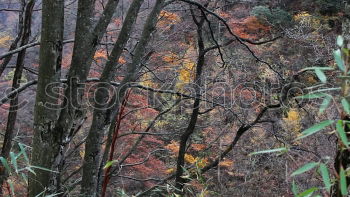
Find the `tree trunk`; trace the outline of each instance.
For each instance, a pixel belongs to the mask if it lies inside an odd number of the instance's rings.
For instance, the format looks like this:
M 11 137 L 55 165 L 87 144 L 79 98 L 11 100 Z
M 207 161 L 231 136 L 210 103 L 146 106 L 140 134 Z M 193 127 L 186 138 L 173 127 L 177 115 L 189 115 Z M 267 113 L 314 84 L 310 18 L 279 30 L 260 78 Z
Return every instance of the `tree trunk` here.
M 33 147 L 31 159 L 31 165 L 38 166 L 50 169 L 55 161 L 56 153 L 60 148 L 60 145 L 57 140 L 60 136 L 60 133 L 52 133 L 53 126 L 54 126 L 57 119 L 58 105 L 58 95 L 53 89 L 58 86 L 61 72 L 62 48 L 64 24 L 64 0 L 44 0 L 42 7 L 42 19 L 41 40 L 39 70 L 37 90 L 34 113 L 34 136 L 32 145 Z M 41 170 L 35 170 L 36 175 L 29 173 L 29 197 L 33 197 L 44 191 L 43 195 L 53 193 L 54 193 L 60 185 L 51 178 L 52 172 Z
M 164 0 L 157 0 L 155 5 L 148 17 L 142 32 L 141 38 L 135 50 L 132 62 L 128 66 L 127 73 L 117 90 L 117 95 L 115 100 L 115 104 L 111 106 L 112 111 L 107 113 L 97 108 L 94 112 L 93 121 L 87 138 L 85 152 L 83 168 L 83 173 L 81 195 L 86 196 L 96 196 L 97 183 L 100 160 L 101 141 L 105 131 L 110 125 L 110 120 L 115 120 L 118 110 L 120 102 L 122 101 L 130 83 L 135 81 L 140 68 L 141 60 L 144 55 L 146 47 L 155 28 Z M 114 64 L 107 64 L 106 68 L 103 73 L 101 80 L 111 80 L 114 75 L 108 72 L 114 69 Z M 96 96 L 96 100 L 105 101 L 105 93 Z M 116 46 L 118 51 L 120 46 Z M 117 59 L 109 59 L 115 61 Z M 111 116 L 106 115 L 111 113 Z
M 198 117 L 199 114 L 201 89 L 201 76 L 203 68 L 205 61 L 205 50 L 204 45 L 202 28 L 204 23 L 204 16 L 201 16 L 200 21 L 197 21 L 195 15 L 192 10 L 192 16 L 195 23 L 197 27 L 197 35 L 198 55 L 196 69 L 196 73 L 194 81 L 196 97 L 195 101 L 194 101 L 192 114 L 187 128 L 183 134 L 181 134 L 179 151 L 177 159 L 176 179 L 175 180 L 176 184 L 175 185 L 177 191 L 175 192 L 181 194 L 184 184 L 187 180 L 183 178 L 183 171 L 185 161 L 184 156 L 185 158 L 187 143 L 190 137 L 194 132 Z
M 56 103 L 55 93 L 53 89 L 55 86 L 49 88 L 55 96 L 52 98 L 45 94 L 45 89 L 46 85 L 56 80 L 56 75 L 50 75 L 57 71 L 44 61 L 50 61 L 43 58 L 41 76 L 39 76 L 39 83 L 41 77 L 42 81 L 37 90 L 37 99 L 35 109 L 36 113 L 35 128 L 35 133 L 33 141 L 32 158 L 33 165 L 43 167 L 57 171 L 61 168 L 64 162 L 63 150 L 68 145 L 71 140 L 73 132 L 78 127 L 84 117 L 82 109 L 83 85 L 87 78 L 95 51 L 102 38 L 118 4 L 119 0 L 109 0 L 103 13 L 94 28 L 93 24 L 95 0 L 79 0 L 75 36 L 75 41 L 71 66 L 68 75 L 68 86 L 65 91 L 63 103 L 60 109 L 53 112 L 51 108 L 46 108 L 42 106 L 47 103 Z M 56 1 L 52 0 L 44 1 L 46 6 L 43 12 L 43 26 L 42 31 L 48 35 L 42 35 L 42 40 L 45 36 L 46 46 L 41 46 L 43 56 L 52 50 L 53 55 L 58 55 L 59 48 L 62 47 L 62 39 L 57 36 L 64 30 L 63 21 L 64 9 L 63 0 Z M 37 176 L 35 180 L 33 176 L 29 179 L 29 186 L 30 196 L 34 196 L 42 191 L 48 188 L 51 192 L 60 190 L 60 182 L 61 175 L 58 173 L 52 173 L 48 171 L 37 170 Z M 57 61 L 55 65 L 60 65 L 61 61 Z M 57 119 L 56 114 L 59 114 Z

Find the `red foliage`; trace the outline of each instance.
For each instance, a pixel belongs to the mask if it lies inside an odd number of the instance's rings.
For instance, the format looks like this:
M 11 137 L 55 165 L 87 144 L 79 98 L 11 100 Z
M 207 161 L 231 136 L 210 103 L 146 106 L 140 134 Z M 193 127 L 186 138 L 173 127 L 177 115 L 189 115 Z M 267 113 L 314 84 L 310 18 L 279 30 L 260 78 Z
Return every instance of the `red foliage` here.
M 265 34 L 271 30 L 271 27 L 268 26 L 260 22 L 257 18 L 253 16 L 249 16 L 249 17 L 242 19 L 234 19 L 234 18 L 229 21 L 231 28 L 234 33 L 242 38 L 247 39 L 258 39 L 265 35 Z

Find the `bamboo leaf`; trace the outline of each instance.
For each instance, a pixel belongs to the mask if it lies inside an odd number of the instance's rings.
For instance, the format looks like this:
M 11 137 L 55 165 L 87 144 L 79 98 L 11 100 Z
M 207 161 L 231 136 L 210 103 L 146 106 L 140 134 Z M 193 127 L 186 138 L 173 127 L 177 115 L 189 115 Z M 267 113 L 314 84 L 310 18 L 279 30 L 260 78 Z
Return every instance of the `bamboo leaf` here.
M 341 120 L 339 120 L 336 125 L 336 129 L 338 133 L 341 140 L 346 147 L 349 148 L 349 143 L 346 133 L 344 129 L 343 121 Z
M 26 169 L 33 174 L 36 175 L 35 171 L 30 167 L 26 167 L 25 169 Z
M 29 163 L 29 158 L 26 152 L 26 150 L 22 143 L 18 143 L 18 145 L 20 148 L 22 155 L 23 155 L 26 162 Z
M 299 194 L 298 197 L 310 197 L 314 192 L 318 190 L 318 188 L 314 187 L 315 188 L 311 188 Z
M 326 83 L 327 82 L 327 78 L 323 71 L 322 70 L 317 68 L 316 70 L 315 68 L 315 72 L 317 76 L 320 80 L 322 83 Z
M 314 94 L 308 94 L 296 97 L 296 98 L 301 99 L 311 99 L 322 98 L 326 96 L 327 96 L 327 94 L 321 93 L 316 93 Z
M 317 69 L 322 70 L 334 70 L 334 68 L 330 67 L 308 67 L 301 70 L 302 71 L 313 70 Z
M 345 71 L 345 68 L 343 60 L 341 56 L 341 50 L 339 49 L 335 51 L 334 50 L 334 55 L 333 53 L 335 61 L 341 71 Z
M 350 105 L 348 101 L 346 100 L 348 99 L 343 98 L 341 101 L 342 107 L 343 105 L 344 111 L 348 114 L 350 114 Z
M 321 163 L 319 168 L 323 181 L 324 184 L 327 191 L 330 192 L 331 186 L 332 185 L 331 182 L 329 172 L 327 166 L 325 164 Z
M 9 173 L 11 173 L 10 166 L 9 166 L 7 161 L 4 157 L 0 157 L 0 160 L 2 164 L 8 172 Z
M 306 164 L 295 171 L 291 174 L 291 176 L 295 176 L 301 174 L 310 170 L 314 168 L 320 164 L 316 162 L 312 162 L 307 164 Z
M 321 114 L 326 110 L 330 103 L 332 99 L 333 98 L 328 96 L 326 97 L 325 97 L 321 105 L 319 110 L 319 114 Z
M 114 161 L 108 161 L 104 167 L 103 169 L 106 169 L 110 167 L 114 164 L 117 163 L 117 160 L 112 160 Z
M 299 191 L 297 185 L 296 185 L 294 180 L 293 179 L 292 186 L 292 191 L 294 195 L 294 196 L 298 196 Z
M 17 160 L 17 158 L 13 152 L 10 152 L 11 163 L 13 166 L 17 174 L 18 171 Z
M 340 173 L 340 185 L 341 193 L 343 196 L 347 196 L 348 194 L 346 179 L 346 177 L 344 169 L 341 166 Z
M 266 150 L 254 152 L 249 154 L 249 156 L 260 154 L 274 153 L 277 152 L 284 152 L 288 151 L 288 149 L 284 147 L 280 148 Z
M 51 170 L 47 168 L 36 166 L 30 166 L 30 168 L 40 169 L 41 170 L 50 172 L 55 173 L 59 173 L 59 172 Z
M 314 134 L 319 131 L 320 131 L 326 127 L 334 123 L 334 120 L 326 120 L 324 121 L 323 121 L 307 129 L 300 134 L 302 134 L 301 136 L 296 139 L 298 140 Z
M 339 47 L 343 47 L 344 43 L 344 39 L 343 36 L 339 35 L 337 38 L 337 44 Z
M 7 183 L 9 184 L 12 196 L 15 196 L 15 191 L 14 186 L 12 181 L 8 180 Z

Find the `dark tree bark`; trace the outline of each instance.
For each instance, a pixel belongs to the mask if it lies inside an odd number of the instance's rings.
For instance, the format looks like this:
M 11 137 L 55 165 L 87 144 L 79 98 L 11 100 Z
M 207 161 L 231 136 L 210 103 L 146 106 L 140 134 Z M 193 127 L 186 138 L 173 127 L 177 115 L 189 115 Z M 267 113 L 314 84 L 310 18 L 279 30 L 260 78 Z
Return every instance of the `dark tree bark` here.
M 147 45 L 155 28 L 164 0 L 157 0 L 153 9 L 146 20 L 140 40 L 135 50 L 132 62 L 127 65 L 127 72 L 116 92 L 116 99 L 111 99 L 115 101 L 115 104 L 111 106 L 112 112 L 105 111 L 105 106 L 99 106 L 94 112 L 93 120 L 86 143 L 83 171 L 82 186 L 81 195 L 86 196 L 95 196 L 97 187 L 98 172 L 100 164 L 100 159 L 101 141 L 105 131 L 110 125 L 110 120 L 115 120 L 117 115 L 118 109 L 123 98 L 131 82 L 135 81 L 139 72 L 142 59 L 145 53 L 145 48 Z M 117 37 L 122 42 L 117 43 L 111 55 L 110 60 L 107 64 L 102 74 L 101 81 L 107 82 L 111 80 L 114 75 L 112 71 L 115 69 L 115 63 L 109 62 L 117 60 L 112 57 L 116 57 L 120 56 L 122 47 L 125 44 L 127 37 Z M 108 98 L 108 94 L 102 91 L 96 97 L 97 103 L 104 103 Z M 131 27 L 126 26 L 124 34 L 128 36 Z M 130 16 L 131 22 L 133 21 L 135 16 Z M 136 5 L 142 1 L 135 1 Z M 131 10 L 135 15 L 135 10 Z
M 177 159 L 177 164 L 175 186 L 177 190 L 176 193 L 182 193 L 183 186 L 186 181 L 183 177 L 183 170 L 185 161 L 184 158 L 186 151 L 187 143 L 190 137 L 195 130 L 196 125 L 199 113 L 200 104 L 201 88 L 201 76 L 204 64 L 205 64 L 205 51 L 203 37 L 203 30 L 202 30 L 205 19 L 204 15 L 200 17 L 200 21 L 197 20 L 195 15 L 192 10 L 192 16 L 195 23 L 197 27 L 197 35 L 198 55 L 196 67 L 196 73 L 194 81 L 196 97 L 194 101 L 192 114 L 190 118 L 190 121 L 185 132 L 181 135 L 179 151 Z
M 84 118 L 82 107 L 83 85 L 86 82 L 95 51 L 102 38 L 118 4 L 118 0 L 109 0 L 103 13 L 96 24 L 93 24 L 95 0 L 79 0 L 75 36 L 75 41 L 71 66 L 68 75 L 68 84 L 66 89 L 62 106 L 60 111 L 55 111 L 55 117 L 58 112 L 58 118 L 44 118 L 48 113 L 44 110 L 50 110 L 41 106 L 51 102 L 50 98 L 42 92 L 42 89 L 38 89 L 36 106 L 35 109 L 37 116 L 35 123 L 37 129 L 33 140 L 32 159 L 33 164 L 56 171 L 60 171 L 64 162 L 63 151 L 70 141 L 74 132 Z M 46 1 L 46 12 L 43 16 L 43 24 L 52 22 L 52 24 L 45 24 L 50 28 L 44 29 L 48 35 L 53 34 L 46 39 L 55 38 L 54 34 L 63 31 L 63 23 L 59 22 L 64 15 L 64 11 L 62 5 L 64 1 Z M 29 180 L 29 186 L 30 196 L 34 196 L 39 193 L 45 188 L 49 188 L 50 192 L 60 190 L 60 174 L 52 173 L 48 171 L 37 170 L 38 175 Z M 58 46 L 62 47 L 62 38 L 58 43 L 54 43 Z M 49 87 L 55 96 L 53 87 Z M 43 83 L 43 88 L 48 84 Z M 42 46 L 43 51 L 46 46 Z M 57 50 L 57 48 L 52 49 Z
M 54 127 L 58 111 L 57 106 L 58 96 L 54 88 L 56 88 L 60 80 L 60 75 L 62 55 L 62 48 L 64 24 L 64 0 L 44 0 L 42 7 L 42 19 L 41 40 L 39 70 L 37 90 L 34 115 L 34 128 L 33 149 L 31 159 L 31 165 L 38 166 L 51 169 L 52 164 L 55 160 L 57 150 L 60 150 L 60 144 L 56 142 L 60 135 L 59 133 L 52 133 L 52 128 Z M 52 179 L 51 172 L 50 171 L 36 170 L 36 175 L 29 173 L 29 197 L 33 197 L 44 191 L 44 194 L 52 193 L 56 191 L 56 186 L 60 185 Z

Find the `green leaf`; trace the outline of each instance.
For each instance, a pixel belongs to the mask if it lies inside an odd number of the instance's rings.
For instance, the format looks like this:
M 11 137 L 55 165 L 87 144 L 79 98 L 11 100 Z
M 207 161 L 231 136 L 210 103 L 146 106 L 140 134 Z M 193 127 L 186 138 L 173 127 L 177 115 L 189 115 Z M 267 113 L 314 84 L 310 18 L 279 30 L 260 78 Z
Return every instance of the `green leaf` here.
M 343 196 L 347 196 L 348 194 L 346 179 L 346 177 L 344 169 L 341 166 L 340 173 L 340 185 L 341 193 Z
M 33 168 L 38 169 L 45 171 L 51 172 L 54 173 L 59 173 L 59 172 L 51 170 L 47 168 L 36 166 L 29 166 L 29 168 Z
M 344 43 L 344 39 L 343 36 L 339 35 L 337 38 L 337 44 L 339 47 L 343 47 Z
M 10 152 L 11 163 L 13 166 L 16 172 L 18 172 L 17 159 L 17 158 L 13 152 Z
M 53 194 L 47 195 L 44 196 L 46 197 L 54 197 L 64 193 L 65 192 L 62 192 Z
M 23 173 L 21 173 L 21 175 L 26 184 L 28 184 L 28 180 L 27 176 Z
M 15 192 L 14 186 L 12 182 L 13 181 L 8 180 L 7 183 L 9 184 L 12 195 L 12 196 L 16 196 L 15 195 L 14 191 Z
M 345 72 L 345 68 L 343 60 L 341 56 L 341 50 L 339 49 L 335 51 L 334 50 L 334 55 L 333 53 L 335 61 L 338 66 L 340 70 Z
M 310 92 L 310 94 L 317 93 L 332 91 L 341 90 L 341 88 L 337 87 L 339 88 L 329 88 L 321 89 Z
M 321 114 L 326 110 L 330 103 L 332 99 L 333 98 L 328 96 L 326 97 L 325 97 L 321 105 L 319 110 L 319 114 Z
M 319 78 L 322 83 L 326 83 L 327 81 L 327 77 L 326 76 L 321 69 L 315 69 L 315 72 L 318 78 Z
M 2 164 L 6 169 L 8 172 L 9 173 L 11 173 L 10 166 L 9 166 L 7 161 L 4 157 L 0 157 L 0 160 Z
M 327 166 L 325 164 L 321 163 L 319 168 L 323 181 L 324 184 L 327 191 L 330 192 L 331 186 L 332 185 L 331 182 L 329 172 Z
M 249 156 L 260 154 L 274 153 L 277 152 L 284 152 L 288 151 L 288 149 L 284 147 L 280 148 L 266 150 L 255 152 L 249 154 Z
M 314 94 L 308 94 L 296 97 L 296 98 L 301 99 L 311 99 L 322 98 L 328 95 L 324 93 L 316 93 Z
M 35 171 L 30 167 L 26 167 L 25 169 L 26 169 L 33 174 L 36 175 Z
M 302 71 L 313 70 L 317 69 L 322 70 L 334 70 L 334 68 L 330 67 L 308 67 L 301 70 Z
M 29 163 L 29 158 L 26 152 L 26 150 L 22 143 L 18 143 L 19 148 L 20 146 L 21 154 L 23 155 L 26 162 Z
M 350 105 L 348 101 L 344 98 L 341 100 L 341 102 L 345 112 L 348 114 L 350 114 Z
M 103 169 L 109 168 L 110 167 L 114 164 L 117 163 L 117 160 L 112 160 L 114 161 L 108 161 L 104 167 Z
M 349 143 L 346 133 L 344 129 L 343 121 L 341 120 L 339 120 L 336 125 L 336 129 L 338 133 L 341 140 L 346 147 L 349 148 Z
M 296 185 L 294 180 L 293 179 L 292 186 L 292 191 L 295 197 L 296 196 L 297 197 L 299 192 L 298 189 L 297 185 Z
M 302 134 L 301 136 L 297 138 L 297 140 L 301 139 L 316 133 L 317 132 L 334 123 L 334 120 L 326 120 L 324 121 L 323 121 L 307 129 L 300 134 Z
M 315 188 L 311 188 L 299 194 L 298 197 L 310 197 L 314 192 L 318 190 L 318 188 L 314 187 Z
M 314 168 L 320 164 L 316 162 L 312 162 L 307 164 L 306 164 L 295 171 L 291 174 L 291 176 L 295 176 L 301 174 Z

